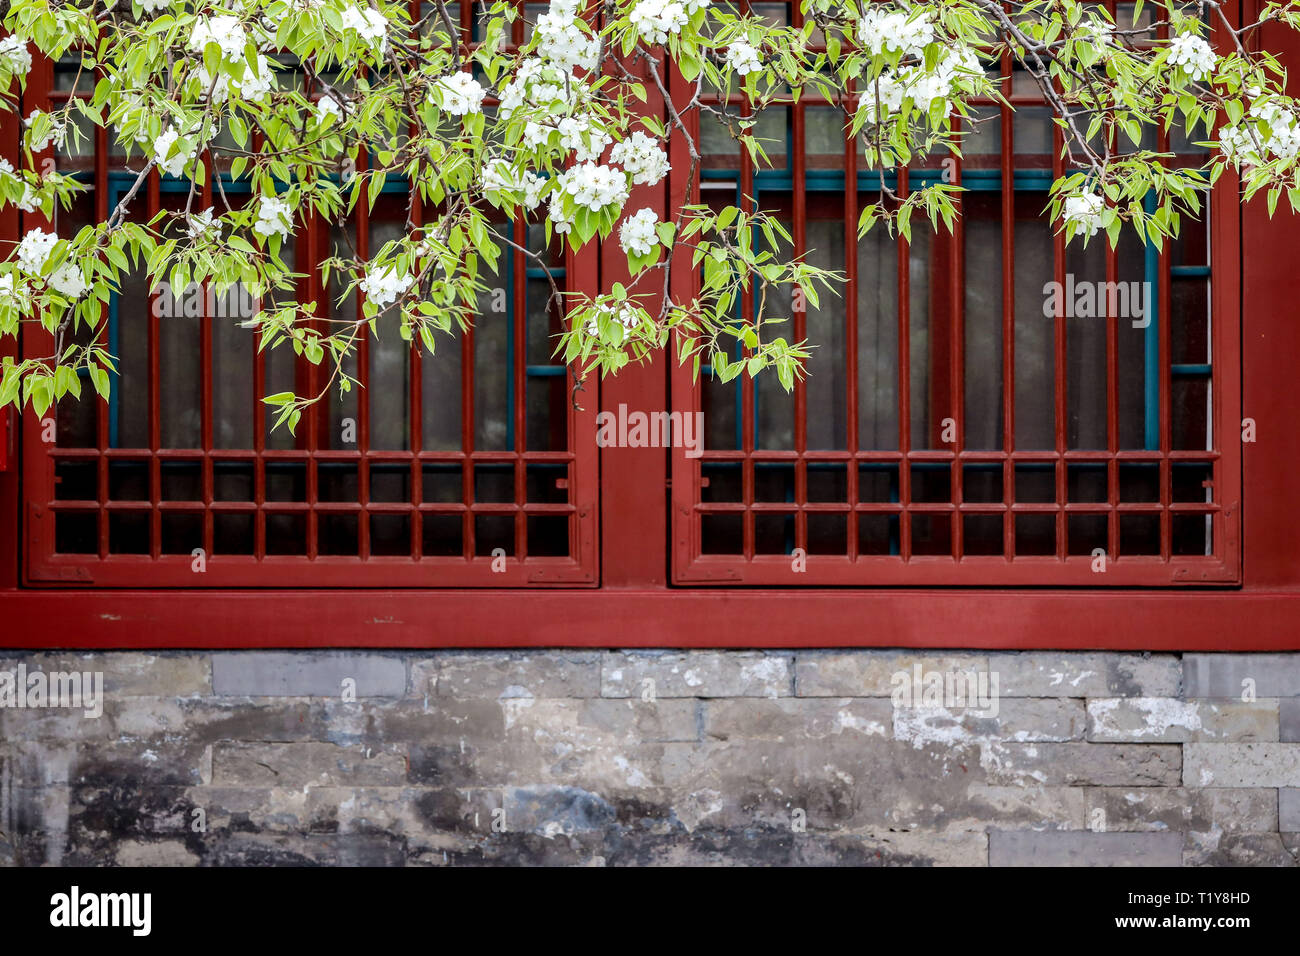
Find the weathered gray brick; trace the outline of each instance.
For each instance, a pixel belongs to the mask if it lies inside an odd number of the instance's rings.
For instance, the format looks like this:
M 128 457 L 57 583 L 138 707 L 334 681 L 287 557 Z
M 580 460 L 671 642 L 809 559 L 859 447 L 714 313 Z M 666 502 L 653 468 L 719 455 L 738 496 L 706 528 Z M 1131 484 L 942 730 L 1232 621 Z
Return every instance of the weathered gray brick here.
M 1104 831 L 1196 830 L 1210 831 L 1216 828 L 1229 831 L 1264 832 L 1277 829 L 1278 799 L 1276 790 L 1265 788 L 1228 788 L 1192 789 L 1181 787 L 1100 787 L 1087 789 L 1087 828 Z
M 1279 804 L 1279 831 L 1300 833 L 1300 788 L 1293 788 L 1289 787 L 1278 790 Z
M 594 729 L 621 739 L 648 743 L 694 741 L 700 738 L 700 709 L 703 703 L 687 698 L 668 698 L 651 702 L 636 699 L 595 698 L 579 703 L 576 726 Z
M 795 656 L 796 694 L 801 697 L 891 697 L 895 687 L 910 685 L 919 664 L 922 676 L 932 673 L 943 675 L 980 673 L 988 670 L 987 658 L 983 655 L 864 650 L 860 651 L 799 651 Z
M 987 769 L 990 782 L 1009 785 L 1018 784 L 1116 786 L 1175 786 L 1179 783 L 1182 757 L 1179 745 L 1145 744 L 1044 743 L 1035 744 L 997 743 L 988 750 Z
M 358 652 L 223 652 L 212 655 L 212 691 L 219 696 L 261 697 L 342 697 L 345 679 L 354 679 L 356 698 L 403 697 L 407 687 L 406 662 L 399 656 Z
M 868 854 L 867 866 L 874 862 L 890 866 L 983 867 L 988 866 L 989 852 L 989 838 L 984 832 L 960 831 L 938 833 L 923 831 L 898 831 L 865 834 L 860 837 Z
M 780 698 L 763 700 L 745 699 L 710 700 L 704 703 L 704 730 L 709 737 L 727 739 L 732 737 L 801 740 L 848 732 L 887 737 L 891 735 L 892 703 L 883 698 Z
M 1232 744 L 1208 743 L 1190 743 L 1184 746 L 1183 779 L 1186 786 L 1198 787 L 1300 787 L 1300 744 L 1267 742 Z
M 600 696 L 601 680 L 601 653 L 596 651 L 540 651 L 536 652 L 503 652 L 451 653 L 413 660 L 410 669 L 410 692 L 413 697 L 502 698 L 518 697 L 555 698 L 591 698 Z
M 77 672 L 97 672 L 103 675 L 103 692 L 108 699 L 141 696 L 170 696 L 181 697 L 211 694 L 211 663 L 208 654 L 185 652 L 157 653 L 122 651 L 77 653 L 70 652 L 30 654 L 0 651 L 0 670 L 13 670 L 20 661 L 30 670 Z
M 1178 697 L 1181 689 L 1181 667 L 1179 658 L 1173 655 L 1140 655 L 1094 652 L 1016 652 L 990 654 L 988 668 L 999 676 L 999 693 L 1005 697 Z
M 995 831 L 989 833 L 989 866 L 1181 866 L 1183 862 L 1183 834 L 1171 832 L 1127 833 L 1104 833 L 1085 831 Z
M 289 743 L 258 743 L 226 742 L 214 745 L 212 779 L 214 785 L 263 787 L 326 786 L 397 786 L 405 783 L 407 778 L 407 756 L 401 748 L 391 746 L 380 749 L 364 747 L 345 747 L 319 742 Z
M 931 743 L 964 746 L 980 741 L 1001 740 L 1020 742 L 1061 742 L 1084 739 L 1085 714 L 1082 700 L 1054 699 L 1009 699 L 997 701 L 996 706 L 985 711 L 963 708 L 899 707 L 894 709 L 892 726 L 896 739 L 922 744 Z
M 643 697 L 651 688 L 655 697 L 781 697 L 793 694 L 793 655 L 780 653 L 695 651 L 683 652 L 637 652 L 606 653 L 602 662 L 601 695 L 614 698 Z
M 1251 866 L 1284 867 L 1293 868 L 1298 865 L 1296 856 L 1289 850 L 1279 833 L 1256 833 L 1222 832 L 1217 828 L 1209 832 L 1192 831 L 1187 834 L 1184 852 L 1184 866 L 1236 867 Z
M 1296 697 L 1282 698 L 1279 701 L 1279 740 L 1283 742 L 1300 742 L 1300 696 Z
M 147 841 L 132 840 L 121 843 L 116 850 L 116 865 L 127 867 L 169 867 L 196 866 L 200 861 L 198 855 L 188 848 L 183 842 L 175 840 L 159 841 Z
M 1184 662 L 1186 697 L 1216 697 L 1240 699 L 1245 691 L 1250 690 L 1256 698 L 1300 696 L 1300 654 L 1257 654 L 1198 653 L 1185 655 Z
M 1255 741 L 1278 740 L 1278 699 L 1259 700 L 1247 703 L 1236 700 L 1183 700 L 1172 698 L 1130 697 L 1126 698 L 1095 698 L 1087 700 L 1088 740 L 1118 742 Z

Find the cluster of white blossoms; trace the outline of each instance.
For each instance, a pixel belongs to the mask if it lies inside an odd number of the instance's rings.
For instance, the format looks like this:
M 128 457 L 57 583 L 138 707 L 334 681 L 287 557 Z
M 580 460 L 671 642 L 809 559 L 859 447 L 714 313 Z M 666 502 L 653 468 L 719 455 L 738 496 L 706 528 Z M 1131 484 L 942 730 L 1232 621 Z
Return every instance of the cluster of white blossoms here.
M 435 101 L 445 112 L 458 116 L 463 116 L 481 111 L 486 92 L 480 83 L 468 72 L 458 71 L 440 78 L 435 82 L 433 90 Z
M 139 0 L 142 9 L 146 12 L 154 13 L 171 6 L 172 0 Z
M 1114 34 L 1114 25 L 1101 17 L 1091 16 L 1082 18 L 1075 28 L 1075 41 L 1089 43 L 1098 47 L 1104 47 L 1111 44 Z
M 39 228 L 26 233 L 16 250 L 15 260 L 21 272 L 31 276 L 39 276 L 54 247 L 59 240 L 56 233 L 47 233 Z
M 1219 134 L 1221 152 L 1238 170 L 1243 166 L 1258 166 L 1271 159 L 1277 159 L 1289 162 L 1300 155 L 1300 122 L 1293 104 L 1273 97 L 1260 98 L 1261 90 L 1252 87 L 1247 93 L 1255 99 L 1241 124 L 1223 127 Z
M 729 67 L 742 77 L 752 73 L 760 72 L 763 68 L 762 62 L 756 49 L 747 42 L 738 40 L 732 43 L 726 51 L 726 62 Z
M 219 221 L 214 219 L 214 207 L 210 207 L 198 213 L 187 216 L 187 234 L 192 239 L 197 240 L 214 233 L 219 238 L 221 226 Z
M 7 178 L 12 178 L 22 183 L 24 191 L 22 197 L 17 200 L 16 204 L 21 211 L 28 213 L 34 212 L 39 204 L 39 197 L 37 193 L 24 177 L 18 173 L 8 159 L 0 158 L 0 180 Z
M 413 281 L 411 276 L 405 274 L 399 275 L 392 266 L 384 268 L 376 267 L 371 269 L 359 284 L 359 288 L 366 294 L 368 300 L 378 308 L 382 309 L 399 299 L 409 288 Z
M 271 196 L 261 196 L 258 210 L 258 218 L 253 227 L 254 231 L 261 235 L 268 237 L 274 234 L 279 234 L 282 238 L 287 237 L 292 228 L 292 210 L 287 202 Z
M 341 11 L 343 29 L 355 32 L 364 40 L 375 46 L 382 52 L 386 49 L 387 42 L 386 38 L 388 23 L 385 17 L 378 11 L 367 6 L 363 9 L 351 4 Z
M 87 291 L 88 287 L 80 270 L 71 263 L 65 263 L 54 270 L 48 279 L 49 286 L 57 292 L 66 297 L 72 299 L 80 298 Z
M 641 315 L 632 305 L 625 303 L 616 308 L 612 304 L 605 303 L 597 306 L 598 316 L 614 319 L 625 331 L 630 331 L 641 323 Z M 588 321 L 586 328 L 587 335 L 594 337 L 599 334 L 599 327 L 598 318 L 593 318 Z
M 538 58 L 530 58 L 521 62 L 510 81 L 501 92 L 498 114 L 505 120 L 517 109 L 524 107 L 536 108 L 545 111 L 564 111 L 575 104 L 576 97 L 587 91 L 584 84 L 573 82 L 565 71 Z
M 622 206 L 629 196 L 626 173 L 610 166 L 598 165 L 593 162 L 585 162 L 573 166 L 558 177 L 561 191 L 572 197 L 574 203 L 596 212 L 610 205 Z
M 629 22 L 645 42 L 656 44 L 666 43 L 670 34 L 678 35 L 694 13 L 708 6 L 709 0 L 639 0 L 629 14 Z
M 221 72 L 214 81 L 205 66 L 199 66 L 194 73 L 198 95 L 203 98 L 209 98 L 214 103 L 225 102 L 231 91 L 248 101 L 264 101 L 275 87 L 275 79 L 270 60 L 264 55 L 259 53 L 255 61 L 245 66 L 242 79 L 236 79 Z
M 621 210 L 629 195 L 627 174 L 616 168 L 591 162 L 582 162 L 571 167 L 558 177 L 556 189 L 552 191 L 548 211 L 548 217 L 556 233 L 562 235 L 571 231 L 573 220 L 564 210 L 564 200 L 566 196 L 576 205 L 596 213 L 612 205 Z
M 571 72 L 575 68 L 590 70 L 595 67 L 600 48 L 599 39 L 587 33 L 580 27 L 577 18 L 578 0 L 553 0 L 547 12 L 537 18 L 535 29 L 537 40 L 536 52 L 539 57 L 560 69 Z
M 525 126 L 523 138 L 524 144 L 530 148 L 537 148 L 550 145 L 557 145 L 566 151 L 574 151 L 577 162 L 595 162 L 613 139 L 604 128 L 587 116 L 564 116 L 554 126 L 530 120 Z
M 1209 44 L 1203 38 L 1191 33 L 1184 33 L 1170 39 L 1168 63 L 1176 67 L 1181 67 L 1191 80 L 1198 81 L 1207 78 L 1214 69 L 1217 59 Z
M 940 54 L 933 70 L 927 70 L 920 64 L 895 71 L 884 70 L 877 80 L 869 81 L 862 92 L 859 108 L 865 113 L 868 122 L 878 123 L 895 114 L 901 107 L 908 96 L 919 110 L 928 111 L 933 99 L 944 100 L 944 115 L 950 114 L 953 107 L 952 99 L 964 81 L 969 84 L 982 74 L 982 68 L 976 52 L 968 47 L 945 46 Z
M 522 181 L 515 178 L 513 168 L 505 159 L 495 158 L 484 163 L 480 178 L 481 188 L 486 192 L 515 191 L 520 189 L 524 191 L 524 206 L 529 210 L 533 210 L 540 204 L 543 189 L 547 180 L 530 170 L 524 170 Z
M 62 148 L 66 138 L 66 129 L 54 116 L 50 115 L 51 126 L 49 131 L 39 138 L 29 133 L 29 145 L 32 152 L 37 153 L 45 149 L 53 142 L 57 148 Z M 27 118 L 26 123 L 29 131 L 33 128 L 38 118 L 46 114 L 34 109 Z
M 15 74 L 25 74 L 31 69 L 32 61 L 25 38 L 15 35 L 11 35 L 0 39 L 0 70 Z
M 318 122 L 324 124 L 343 119 L 343 113 L 340 104 L 330 94 L 324 94 L 316 103 L 316 113 Z
M 619 164 L 631 175 L 633 184 L 657 185 L 671 169 L 666 154 L 657 141 L 640 130 L 635 130 L 628 138 L 614 146 L 610 155 L 611 162 Z
M 30 306 L 30 299 L 27 288 L 23 285 L 15 283 L 13 274 L 0 275 L 0 307 L 17 310 L 24 313 Z
M 857 26 L 860 44 L 874 56 L 884 53 L 901 53 L 907 56 L 921 58 L 927 45 L 935 41 L 935 36 L 932 18 L 928 12 L 912 13 L 905 9 L 876 7 L 867 11 Z
M 217 43 L 225 60 L 235 61 L 242 58 L 244 46 L 247 40 L 247 34 L 244 26 L 236 16 L 222 15 L 213 17 L 201 17 L 194 24 L 190 40 L 190 50 L 202 54 L 208 42 Z
M 154 143 L 154 159 L 160 170 L 169 175 L 179 177 L 187 164 L 196 154 L 196 148 L 172 150 L 180 138 L 175 128 L 169 128 L 161 133 Z
M 59 240 L 57 234 L 36 229 L 27 233 L 17 247 L 14 260 L 20 272 L 34 278 L 39 278 L 54 248 Z M 45 280 L 50 288 L 67 298 L 76 299 L 83 295 L 88 287 L 80 270 L 71 262 L 58 266 Z M 8 290 L 11 297 L 25 296 L 25 289 L 15 286 L 11 277 Z
M 656 230 L 659 220 L 653 209 L 643 208 L 624 221 L 619 230 L 620 245 L 627 255 L 647 256 L 659 243 Z
M 1091 237 L 1097 233 L 1101 226 L 1102 213 L 1104 209 L 1104 200 L 1101 195 L 1094 193 L 1085 193 L 1074 196 L 1067 197 L 1063 206 L 1063 217 L 1066 223 L 1075 223 L 1075 234 Z

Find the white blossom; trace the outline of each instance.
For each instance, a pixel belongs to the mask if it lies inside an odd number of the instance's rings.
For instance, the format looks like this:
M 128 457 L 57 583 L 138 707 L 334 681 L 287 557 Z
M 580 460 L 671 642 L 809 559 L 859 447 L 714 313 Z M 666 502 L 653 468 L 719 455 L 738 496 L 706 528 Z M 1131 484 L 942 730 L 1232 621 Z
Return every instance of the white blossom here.
M 532 57 L 521 62 L 510 81 L 501 92 L 498 114 L 502 119 L 508 119 L 515 110 L 524 107 L 533 107 L 541 114 L 566 115 L 584 106 L 591 98 L 590 87 L 564 70 L 537 57 Z
M 1217 59 L 1210 46 L 1203 38 L 1191 33 L 1184 33 L 1170 39 L 1168 61 L 1171 65 L 1182 68 L 1191 80 L 1198 81 L 1207 78 L 1213 70 Z
M 575 68 L 590 70 L 594 68 L 599 51 L 599 41 L 581 28 L 576 20 L 577 4 L 569 0 L 562 0 L 558 3 L 552 3 L 548 11 L 537 18 L 535 29 L 538 57 L 569 73 Z
M 51 127 L 47 133 L 38 139 L 31 135 L 29 144 L 31 151 L 35 153 L 40 152 L 49 146 L 52 141 L 59 149 L 63 146 L 66 136 L 66 129 L 50 115 Z M 38 117 L 45 115 L 39 110 L 33 109 L 25 122 L 29 130 L 33 127 Z
M 39 206 L 39 196 L 29 183 L 24 182 L 24 195 L 17 201 L 17 205 L 22 212 L 30 213 L 34 212 Z
M 640 130 L 636 130 L 625 140 L 615 145 L 611 152 L 610 161 L 619 164 L 633 177 L 633 184 L 657 185 L 671 168 L 668 162 L 666 154 L 657 141 Z
M 21 284 L 16 284 L 14 274 L 8 274 L 0 275 L 0 306 L 16 309 L 20 311 L 26 311 L 31 301 L 26 286 Z
M 541 202 L 543 190 L 548 180 L 530 170 L 525 170 L 524 175 L 524 205 L 530 211 L 536 208 Z
M 1101 17 L 1092 16 L 1082 18 L 1075 28 L 1075 38 L 1076 42 L 1088 43 L 1098 47 L 1104 47 L 1110 45 L 1113 39 L 1114 31 L 1114 25 Z
M 690 2 L 690 0 L 639 0 L 629 14 L 629 21 L 643 39 L 650 43 L 661 44 L 666 43 L 670 34 L 678 35 L 689 20 L 690 15 L 708 5 L 707 0 L 703 2 Z
M 759 72 L 763 69 L 762 62 L 757 50 L 747 42 L 738 40 L 732 43 L 726 51 L 726 62 L 728 66 L 741 76 Z
M 567 217 L 564 212 L 558 194 L 552 194 L 552 198 L 548 208 L 548 217 L 556 234 L 563 235 L 571 231 L 574 220 Z
M 48 278 L 49 286 L 66 297 L 73 299 L 80 298 L 86 291 L 88 287 L 79 268 L 71 263 L 65 263 L 54 271 Z
M 396 301 L 405 293 L 412 283 L 412 277 L 406 274 L 398 275 L 394 267 L 384 268 L 376 267 L 371 269 L 359 284 L 359 288 L 366 294 L 368 300 L 381 309 Z
M 603 303 L 596 306 L 597 317 L 589 320 L 586 326 L 587 335 L 594 337 L 599 334 L 599 318 L 608 318 L 616 322 L 626 331 L 630 331 L 641 323 L 641 315 L 635 307 L 625 301 L 616 308 L 611 303 Z
M 643 208 L 624 221 L 619 230 L 620 245 L 625 253 L 640 256 L 648 255 L 658 244 L 657 231 L 658 217 L 652 208 Z
M 27 233 L 17 247 L 15 259 L 20 270 L 29 275 L 38 277 L 58 239 L 57 233 L 47 233 L 40 229 L 36 229 Z
M 183 172 L 185 165 L 196 155 L 196 150 L 192 147 L 188 149 L 182 148 L 173 154 L 172 149 L 179 139 L 179 135 L 174 128 L 169 128 L 161 133 L 154 144 L 154 158 L 159 168 L 164 172 L 173 176 L 180 176 Z
M 881 6 L 869 9 L 859 23 L 858 35 L 860 43 L 873 55 L 885 53 L 901 53 L 907 56 L 921 58 L 927 45 L 935 41 L 935 36 L 931 14 L 925 11 L 913 14 L 903 9 L 892 9 Z
M 524 206 L 530 210 L 534 209 L 540 204 L 542 192 L 547 180 L 530 170 L 523 170 L 522 181 L 515 178 L 512 167 L 504 159 L 496 158 L 485 162 L 480 177 L 480 183 L 484 191 L 516 191 L 522 189 L 524 193 Z
M 592 211 L 599 211 L 609 205 L 617 205 L 621 207 L 628 197 L 627 177 L 625 173 L 610 166 L 586 162 L 574 166 L 561 175 L 559 181 L 562 191 L 571 196 L 575 204 L 583 206 Z
M 252 101 L 261 101 L 273 90 L 275 80 L 273 70 L 267 57 L 260 53 L 256 56 L 255 70 L 246 67 L 242 80 L 231 80 L 232 84 L 244 99 Z
M 211 234 L 220 235 L 220 222 L 215 220 L 213 216 L 213 207 L 209 207 L 201 212 L 187 217 L 187 233 L 191 239 L 200 239 Z
M 15 75 L 25 74 L 31 70 L 32 60 L 28 48 L 26 39 L 16 35 L 11 35 L 0 40 L 0 69 Z
M 1290 162 L 1300 155 L 1300 122 L 1293 101 L 1270 96 L 1261 96 L 1262 91 L 1253 87 L 1247 91 L 1254 100 L 1240 124 L 1223 127 L 1219 132 L 1220 148 L 1226 159 L 1239 169 L 1243 166 L 1257 166 L 1274 159 Z
M 261 196 L 258 211 L 258 218 L 253 227 L 255 232 L 268 237 L 275 234 L 286 238 L 292 227 L 292 210 L 288 203 L 284 201 L 271 196 Z
M 166 8 L 172 5 L 173 0 L 139 0 L 140 6 L 144 11 L 152 13 Z
M 1104 202 L 1103 197 L 1095 193 L 1085 193 L 1074 196 L 1066 197 L 1063 208 L 1063 217 L 1066 222 L 1076 224 L 1075 234 L 1091 237 L 1100 229 Z
M 459 116 L 480 112 L 486 92 L 480 83 L 468 72 L 458 71 L 438 79 L 434 85 L 435 100 L 445 112 Z
M 327 94 L 320 97 L 316 103 L 317 121 L 323 124 L 342 119 L 343 114 L 340 104 L 331 96 Z
M 342 24 L 344 29 L 354 31 L 364 40 L 369 41 L 372 46 L 378 41 L 378 50 L 383 51 L 386 47 L 386 35 L 388 22 L 380 12 L 369 7 L 362 9 L 353 4 L 342 9 Z
M 907 84 L 897 75 L 886 69 L 881 75 L 867 83 L 859 101 L 859 109 L 865 113 L 868 122 L 879 123 L 899 110 L 907 93 Z
M 556 127 L 559 131 L 561 148 L 575 151 L 575 157 L 578 162 L 594 162 L 612 141 L 612 137 L 600 126 L 584 116 L 570 116 L 562 118 Z
M 202 54 L 208 42 L 217 43 L 225 60 L 235 61 L 241 58 L 247 38 L 245 27 L 236 16 L 223 15 L 214 17 L 202 17 L 196 20 L 193 26 L 190 41 L 190 50 Z

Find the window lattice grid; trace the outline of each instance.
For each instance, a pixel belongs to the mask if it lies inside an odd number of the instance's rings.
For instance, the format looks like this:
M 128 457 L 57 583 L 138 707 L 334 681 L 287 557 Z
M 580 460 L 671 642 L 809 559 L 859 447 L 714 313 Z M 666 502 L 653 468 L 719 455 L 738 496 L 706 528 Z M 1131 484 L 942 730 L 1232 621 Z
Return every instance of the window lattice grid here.
M 119 362 L 110 403 L 63 401 L 55 413 L 57 436 L 52 448 L 29 425 L 28 497 L 34 524 L 29 554 L 30 580 L 192 586 L 298 584 L 385 586 L 582 584 L 594 582 L 594 455 L 570 439 L 587 430 L 570 395 L 566 369 L 550 356 L 561 318 L 542 271 L 520 252 L 504 254 L 501 276 L 491 276 L 472 329 L 457 339 L 442 337 L 434 355 L 409 349 L 395 333 L 361 341 L 346 370 L 362 384 L 340 399 L 336 390 L 305 414 L 296 434 L 273 431 L 260 397 L 279 391 L 316 394 L 325 374 L 284 347 L 259 353 L 254 332 L 238 327 L 259 305 L 237 291 L 223 299 L 206 289 L 167 299 L 132 275 L 108 305 L 97 335 Z M 400 232 L 408 209 L 405 183 L 388 183 L 373 212 L 361 206 L 342 228 L 311 216 L 281 253 L 300 278 L 292 297 L 317 302 L 321 320 L 359 315 L 362 292 L 339 301 L 340 289 L 322 283 L 316 263 L 350 244 L 363 259 Z M 90 188 L 54 224 L 62 236 L 105 218 L 133 179 L 106 131 L 92 129 L 79 150 L 53 157 L 62 169 L 77 170 Z M 91 83 L 72 64 L 44 64 L 48 77 L 33 77 L 28 97 L 45 110 L 72 95 L 87 96 Z M 153 174 L 136 200 L 139 218 L 182 207 L 188 182 Z M 521 247 L 542 248 L 541 227 L 502 223 Z M 552 252 L 549 265 L 560 287 L 572 289 L 566 257 Z M 204 576 L 192 574 L 190 556 L 199 547 L 211 561 Z M 245 200 L 247 187 L 221 177 L 232 202 Z M 210 169 L 198 209 L 214 204 Z M 454 15 L 469 28 L 472 10 L 452 5 Z M 30 334 L 27 354 L 37 354 L 41 344 Z
M 865 150 L 845 140 L 843 118 L 857 103 L 830 104 L 807 97 L 764 111 L 754 130 L 771 163 L 756 171 L 739 161 L 736 142 L 707 117 L 701 119 L 702 198 L 775 212 L 793 236 L 792 254 L 848 276 L 843 298 L 823 295 L 820 308 L 784 302 L 792 321 L 773 333 L 816 344 L 806 377 L 787 397 L 773 377 L 720 383 L 706 366 L 697 387 L 679 375 L 674 386 L 705 413 L 705 454 L 698 464 L 677 456 L 677 580 L 682 583 L 1002 583 L 1149 584 L 1234 580 L 1236 455 L 1226 458 L 1213 425 L 1225 422 L 1227 359 L 1210 354 L 1226 342 L 1229 317 L 1210 287 L 1213 222 L 1184 220 L 1181 238 L 1160 251 L 1127 234 L 1114 251 L 1103 240 L 1067 246 L 1046 219 L 1047 187 L 1062 172 L 1061 137 L 1032 81 L 1007 58 L 991 65 L 1011 106 L 976 100 L 978 123 L 965 125 L 964 157 L 931 154 L 883 177 L 903 197 L 944 177 L 965 187 L 961 217 L 951 238 L 918 223 L 911 242 L 855 233 L 859 212 L 881 198 L 879 172 L 865 169 Z M 1097 316 L 1068 307 L 1046 315 L 1047 284 L 1054 281 L 1062 299 L 1087 286 L 1108 301 Z M 1204 153 L 1184 136 L 1153 132 L 1146 147 L 1175 154 L 1169 162 L 1199 165 Z M 1117 302 L 1130 292 L 1143 297 L 1149 321 L 1128 320 L 1134 309 Z M 726 101 L 739 116 L 751 115 L 743 95 Z M 740 319 L 753 320 L 754 293 L 738 309 Z M 1102 551 L 1109 565 L 1106 576 L 1090 572 Z M 804 574 L 791 558 L 798 548 L 810 557 Z M 785 8 L 786 22 L 801 23 L 799 11 Z

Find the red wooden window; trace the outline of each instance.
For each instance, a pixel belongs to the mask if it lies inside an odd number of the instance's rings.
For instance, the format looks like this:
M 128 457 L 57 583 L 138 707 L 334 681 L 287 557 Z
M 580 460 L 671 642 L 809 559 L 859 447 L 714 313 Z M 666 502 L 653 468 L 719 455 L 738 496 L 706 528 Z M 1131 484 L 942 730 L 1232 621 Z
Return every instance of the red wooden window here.
M 1158 252 L 1128 235 L 1111 251 L 1100 237 L 1085 248 L 1055 235 L 1044 213 L 1050 181 L 1061 174 L 1060 137 L 1036 88 L 1008 56 L 990 65 L 1014 109 L 987 101 L 969 127 L 962 158 L 932 155 L 887 176 L 900 195 L 944 177 L 968 188 L 953 235 L 914 231 L 912 242 L 890 240 L 879 228 L 859 240 L 855 225 L 864 206 L 880 201 L 879 179 L 843 134 L 845 105 L 803 99 L 764 112 L 755 130 L 773 163 L 757 172 L 740 162 L 735 142 L 710 119 L 695 118 L 705 168 L 695 201 L 721 200 L 776 211 L 788 224 L 795 254 L 848 275 L 842 298 L 823 296 L 820 309 L 788 301 L 794 327 L 781 332 L 816 345 L 806 378 L 787 396 L 772 376 L 724 383 L 679 367 L 673 373 L 674 407 L 705 413 L 705 453 L 700 459 L 673 452 L 673 577 L 678 584 L 837 585 L 1151 585 L 1239 582 L 1239 338 L 1236 195 L 1226 176 L 1207 198 L 1205 220 L 1186 223 L 1179 241 Z M 1149 146 L 1177 154 L 1172 162 L 1201 164 L 1196 145 L 1154 133 Z M 754 3 L 756 14 L 801 23 L 798 4 Z M 1121 318 L 1122 294 L 1149 292 L 1146 328 L 1131 306 Z M 1048 282 L 1077 307 L 1045 317 Z M 1080 298 L 1086 285 L 1108 301 L 1104 317 L 1091 317 Z M 684 269 L 673 278 L 679 300 L 689 301 L 698 277 Z M 1133 5 L 1110 3 L 1111 15 L 1132 23 Z M 678 174 L 691 164 L 680 143 L 672 161 Z M 736 115 L 750 114 L 742 95 L 725 104 Z M 674 93 L 688 101 L 693 90 L 679 80 Z M 752 293 L 743 314 L 753 317 Z
M 592 585 L 596 579 L 595 401 L 575 402 L 572 375 L 550 357 L 561 316 L 550 300 L 548 283 L 522 253 L 514 252 L 482 300 L 471 331 L 422 355 L 399 340 L 394 326 L 361 346 L 349 371 L 363 385 L 340 400 L 337 390 L 305 414 L 295 436 L 271 426 L 261 397 L 278 391 L 317 394 L 326 374 L 285 347 L 260 352 L 253 333 L 238 326 L 257 306 L 234 295 L 159 296 L 133 276 L 110 304 L 99 334 L 120 363 L 110 402 L 66 400 L 42 422 L 28 414 L 24 431 L 25 575 L 29 584 L 77 583 L 101 586 L 249 587 L 326 586 L 394 587 Z M 341 226 L 311 215 L 283 255 L 303 277 L 294 295 L 318 303 L 322 321 L 359 315 L 362 293 L 339 302 L 339 290 L 323 287 L 317 263 L 352 246 L 363 258 L 402 231 L 408 211 L 404 184 L 382 194 L 374 211 L 361 208 Z M 62 236 L 106 217 L 132 174 L 105 131 L 91 131 L 86 155 L 54 155 L 60 168 L 78 170 L 91 188 L 53 224 Z M 93 77 L 73 91 L 76 67 L 43 62 L 30 79 L 24 112 L 89 92 Z M 131 212 L 143 221 L 165 208 L 183 209 L 187 184 L 154 174 Z M 595 253 L 558 255 L 553 264 L 568 290 L 595 293 Z M 512 241 L 541 249 L 541 227 L 515 223 Z M 28 331 L 22 345 L 27 356 L 49 354 L 49 336 Z M 448 5 L 467 31 L 472 28 L 472 5 Z M 23 230 L 50 225 L 37 216 L 25 216 Z M 214 204 L 210 174 L 199 209 Z M 238 185 L 225 181 L 233 202 L 241 201 Z M 525 25 L 517 21 L 514 42 L 523 42 Z

